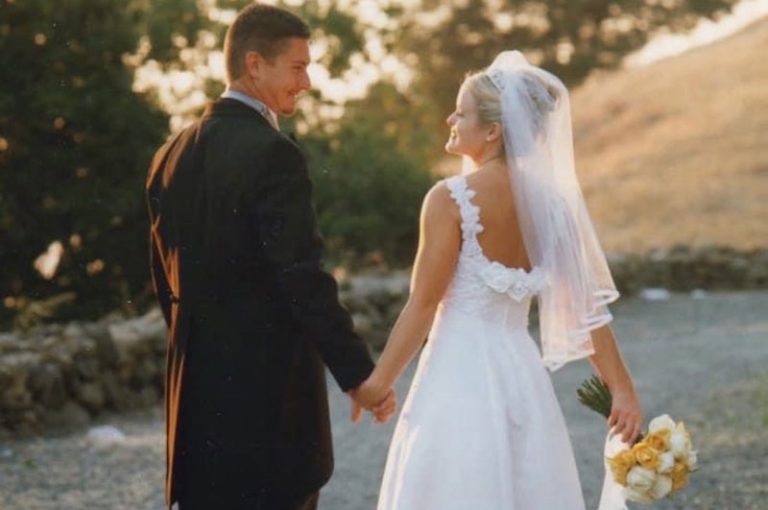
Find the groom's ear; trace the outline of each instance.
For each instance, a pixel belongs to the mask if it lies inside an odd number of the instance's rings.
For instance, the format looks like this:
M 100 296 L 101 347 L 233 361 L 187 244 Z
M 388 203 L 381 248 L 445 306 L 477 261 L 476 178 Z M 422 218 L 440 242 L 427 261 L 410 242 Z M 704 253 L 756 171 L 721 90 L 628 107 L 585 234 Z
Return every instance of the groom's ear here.
M 265 66 L 268 62 L 258 51 L 249 51 L 245 53 L 244 64 L 245 73 L 251 78 L 257 81 L 262 74 Z

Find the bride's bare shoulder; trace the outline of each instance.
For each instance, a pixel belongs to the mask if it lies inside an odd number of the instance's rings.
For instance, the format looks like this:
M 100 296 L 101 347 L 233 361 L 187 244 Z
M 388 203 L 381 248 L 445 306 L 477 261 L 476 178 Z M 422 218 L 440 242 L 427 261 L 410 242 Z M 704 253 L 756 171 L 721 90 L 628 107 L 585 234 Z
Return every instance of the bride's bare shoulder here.
M 441 215 L 449 215 L 455 219 L 459 219 L 459 211 L 457 205 L 451 195 L 451 191 L 448 187 L 446 180 L 441 180 L 434 184 L 425 196 L 422 207 L 422 215 L 433 213 Z

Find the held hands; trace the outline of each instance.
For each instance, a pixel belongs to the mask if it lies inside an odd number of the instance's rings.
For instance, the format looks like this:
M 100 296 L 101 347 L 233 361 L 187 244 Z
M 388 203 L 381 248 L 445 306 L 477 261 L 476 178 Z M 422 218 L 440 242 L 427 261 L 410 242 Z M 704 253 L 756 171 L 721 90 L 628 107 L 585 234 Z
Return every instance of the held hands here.
M 612 393 L 612 402 L 611 413 L 608 419 L 608 426 L 611 427 L 611 434 L 621 434 L 623 442 L 632 445 L 641 433 L 643 421 L 643 412 L 639 400 L 635 391 L 631 384 L 618 387 Z
M 359 421 L 364 408 L 372 413 L 377 423 L 384 423 L 389 420 L 396 410 L 396 396 L 393 388 L 378 388 L 369 378 L 358 387 L 348 392 L 352 399 L 351 416 L 352 421 L 356 423 Z

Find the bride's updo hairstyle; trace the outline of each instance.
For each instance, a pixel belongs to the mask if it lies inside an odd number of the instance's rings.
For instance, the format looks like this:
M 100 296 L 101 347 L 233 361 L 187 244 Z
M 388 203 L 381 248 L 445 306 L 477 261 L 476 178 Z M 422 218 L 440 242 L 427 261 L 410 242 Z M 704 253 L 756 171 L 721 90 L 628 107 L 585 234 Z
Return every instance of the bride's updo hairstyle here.
M 470 73 L 466 77 L 463 85 L 472 96 L 477 104 L 478 114 L 480 121 L 486 124 L 497 122 L 501 123 L 501 104 L 499 91 L 485 71 Z
M 527 101 L 525 107 L 530 111 L 532 139 L 535 139 L 546 133 L 548 116 L 556 109 L 560 94 L 557 89 L 532 73 L 520 69 L 521 82 L 525 88 Z M 487 70 L 468 74 L 463 85 L 476 101 L 480 122 L 489 123 L 497 122 L 503 125 L 501 117 L 501 103 L 500 92 L 489 75 Z M 523 155 L 527 150 L 523 147 L 518 147 L 516 153 Z M 505 151 L 502 143 L 502 153 Z

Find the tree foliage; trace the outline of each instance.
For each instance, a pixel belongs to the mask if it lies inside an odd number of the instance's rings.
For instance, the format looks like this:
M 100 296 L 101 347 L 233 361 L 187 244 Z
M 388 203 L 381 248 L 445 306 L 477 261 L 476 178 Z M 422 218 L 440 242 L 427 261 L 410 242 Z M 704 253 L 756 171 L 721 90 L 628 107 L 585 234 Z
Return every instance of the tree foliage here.
M 151 93 L 144 95 L 133 92 L 135 66 L 151 59 L 167 69 L 184 69 L 184 50 L 193 46 L 205 30 L 222 40 L 226 25 L 212 21 L 202 3 L 195 0 L 131 0 L 118 9 L 112 0 L 64 0 L 55 4 L 44 0 L 0 0 L 0 65 L 3 87 L 0 93 L 0 286 L 3 290 L 0 323 L 20 313 L 47 314 L 40 302 L 58 306 L 55 318 L 95 316 L 118 307 L 131 309 L 138 301 L 151 297 L 147 270 L 146 225 L 143 184 L 150 157 L 168 134 L 168 116 L 154 104 Z M 301 9 L 304 16 L 334 42 L 323 62 L 337 75 L 349 66 L 349 57 L 363 45 L 362 34 L 353 18 L 333 6 L 322 6 L 322 2 L 305 2 Z M 355 149 L 333 149 L 331 138 L 319 136 L 307 141 L 323 159 L 315 159 L 314 168 L 328 168 L 328 175 L 341 175 L 334 169 L 359 167 Z M 391 137 L 378 145 L 371 128 L 359 132 L 350 125 L 344 128 L 355 147 L 369 154 L 394 141 Z M 46 278 L 33 264 L 54 242 L 62 248 L 53 277 Z M 340 188 L 323 181 L 319 200 L 341 214 Z M 376 160 L 377 167 L 413 168 L 413 160 L 407 155 L 398 156 L 392 151 L 388 160 Z M 359 255 L 371 249 L 372 241 L 337 240 L 339 248 Z M 334 239 L 344 239 L 351 230 L 332 225 L 330 209 L 323 208 L 322 217 Z M 390 185 L 408 186 L 414 179 L 393 183 L 399 172 L 387 183 L 375 181 L 379 194 L 391 193 Z M 243 7 L 248 1 L 221 0 L 220 7 Z M 358 225 L 370 233 L 372 225 L 365 220 Z M 399 218 L 415 211 L 405 208 Z M 208 88 L 220 91 L 220 84 Z
M 410 90 L 411 95 L 430 99 L 431 105 L 423 122 L 434 129 L 441 125 L 443 119 L 454 107 L 456 94 L 465 74 L 488 66 L 499 52 L 510 49 L 522 50 L 532 62 L 556 74 L 569 86 L 577 85 L 596 69 L 611 69 L 620 65 L 623 57 L 646 44 L 650 34 L 662 28 L 677 31 L 690 28 L 703 17 L 713 18 L 728 12 L 737 0 L 542 0 L 455 0 L 448 2 L 437 0 L 422 0 L 420 6 L 404 14 L 397 30 L 385 36 L 389 49 L 398 54 L 416 70 L 415 81 Z M 435 143 L 433 153 L 439 154 L 439 146 Z
M 150 157 L 167 135 L 169 117 L 146 96 L 133 93 L 135 54 L 144 43 L 149 49 L 147 56 L 168 63 L 179 59 L 179 36 L 193 42 L 208 19 L 198 10 L 196 0 L 132 1 L 117 6 L 112 0 L 1 0 L 0 5 L 0 68 L 3 74 L 0 102 L 0 255 L 1 323 L 37 300 L 62 301 L 54 296 L 72 295 L 76 298 L 58 313 L 90 316 L 121 307 L 131 310 L 134 300 L 148 294 L 145 207 L 143 201 L 143 184 Z M 59 243 L 63 250 L 54 275 L 47 279 L 34 266 L 35 259 L 53 243 Z
M 104 312 L 118 306 L 130 306 L 133 297 L 146 292 L 146 224 L 142 192 L 145 173 L 151 154 L 167 135 L 168 117 L 148 100 L 132 91 L 133 71 L 124 58 L 136 51 L 141 36 L 151 32 L 158 42 L 171 38 L 170 32 L 159 33 L 158 18 L 149 17 L 149 5 L 131 1 L 119 8 L 111 0 L 68 0 L 53 3 L 45 0 L 3 1 L 0 11 L 0 65 L 3 87 L 0 96 L 0 236 L 0 286 L 4 300 L 0 318 L 7 318 L 32 301 L 74 291 L 76 298 L 69 312 L 85 315 Z M 54 276 L 46 280 L 32 264 L 55 241 L 63 247 L 61 259 Z M 167 45 L 157 44 L 154 50 L 165 58 L 177 58 Z M 175 1 L 165 3 L 165 7 L 187 3 Z
M 168 115 L 159 108 L 151 92 L 141 95 L 133 90 L 136 66 L 153 59 L 163 69 L 192 69 L 188 55 L 208 33 L 221 43 L 227 25 L 211 19 L 209 7 L 240 9 L 250 0 L 130 0 L 119 5 L 111 0 L 0 0 L 0 228 L 0 324 L 35 302 L 72 303 L 57 315 L 94 316 L 119 306 L 125 308 L 151 296 L 148 279 L 143 184 L 149 159 L 168 134 Z M 501 49 L 522 49 L 538 64 L 555 72 L 573 86 L 595 69 L 616 67 L 625 54 L 640 47 L 655 28 L 687 28 L 702 16 L 713 17 L 730 8 L 735 0 L 604 0 L 568 1 L 476 0 L 389 2 L 384 12 L 395 22 L 370 25 L 356 15 L 358 3 L 310 0 L 293 7 L 313 28 L 315 38 L 325 40 L 328 50 L 318 61 L 338 78 L 364 60 L 375 62 L 366 41 L 372 34 L 414 71 L 413 83 L 404 91 L 383 78 L 364 98 L 346 103 L 343 118 L 326 122 L 318 112 L 333 102 L 314 92 L 306 117 L 298 114 L 294 124 L 312 126 L 300 136 L 308 152 L 316 184 L 316 204 L 321 226 L 335 260 L 357 264 L 370 261 L 372 253 L 391 265 L 405 265 L 413 258 L 420 201 L 433 180 L 427 170 L 442 158 L 446 129 L 443 121 L 452 109 L 458 87 L 466 71 L 484 67 Z M 59 242 L 63 252 L 54 276 L 46 280 L 33 263 L 54 242 Z M 203 87 L 210 99 L 222 90 L 223 84 L 209 80 Z
M 418 233 L 418 220 L 421 201 L 434 180 L 427 168 L 427 158 L 413 147 L 422 141 L 420 137 L 404 139 L 399 136 L 399 128 L 409 121 L 400 95 L 391 85 L 381 84 L 373 89 L 366 100 L 348 105 L 345 119 L 338 132 L 333 135 L 308 136 L 303 142 L 308 151 L 315 184 L 315 201 L 320 226 L 333 258 L 338 262 L 355 266 L 374 263 L 404 266 L 412 261 Z M 370 112 L 388 111 L 387 104 L 393 114 L 396 109 L 404 110 L 403 115 L 387 121 Z

